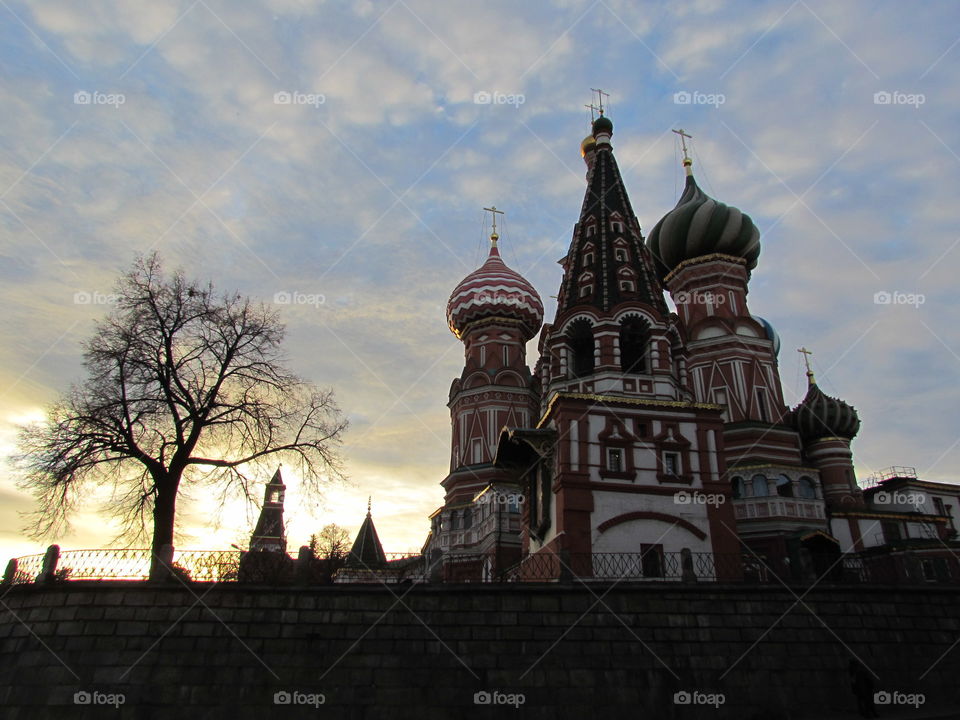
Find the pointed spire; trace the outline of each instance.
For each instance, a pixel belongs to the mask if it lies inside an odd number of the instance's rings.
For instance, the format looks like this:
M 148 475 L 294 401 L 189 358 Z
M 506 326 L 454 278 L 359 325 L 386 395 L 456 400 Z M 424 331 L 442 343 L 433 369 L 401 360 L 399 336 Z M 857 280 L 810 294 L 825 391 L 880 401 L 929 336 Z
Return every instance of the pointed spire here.
M 368 497 L 368 508 L 366 516 L 357 535 L 346 562 L 347 567 L 366 569 L 371 569 L 385 566 L 387 561 L 372 519 L 371 508 L 372 498 Z
M 610 142 L 614 124 L 604 114 L 593 122 L 593 133 L 596 143 L 591 149 L 585 197 L 567 256 L 563 261 L 564 275 L 558 299 L 557 316 L 577 306 L 591 306 L 605 312 L 624 301 L 634 301 L 648 304 L 666 316 L 668 311 L 652 257 L 643 242 L 640 227 L 629 200 Z

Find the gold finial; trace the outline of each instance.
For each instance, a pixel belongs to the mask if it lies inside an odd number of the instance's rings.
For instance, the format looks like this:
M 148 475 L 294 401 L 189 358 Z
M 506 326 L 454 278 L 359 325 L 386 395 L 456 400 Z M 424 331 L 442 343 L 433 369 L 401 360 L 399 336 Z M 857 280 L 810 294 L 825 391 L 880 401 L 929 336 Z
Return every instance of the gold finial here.
M 372 496 L 368 496 L 368 511 L 367 513 L 368 517 L 371 513 L 371 510 Z
M 812 356 L 812 352 L 804 347 L 802 347 L 797 350 L 799 353 L 803 354 L 806 367 L 806 373 L 808 380 L 808 386 L 811 386 L 815 384 L 815 378 L 811 367 L 810 358 Z
M 484 210 L 492 213 L 492 232 L 490 237 L 493 247 L 496 247 L 499 236 L 497 233 L 496 218 L 496 214 L 505 215 L 504 211 L 498 210 L 495 205 L 488 208 L 483 208 Z
M 687 176 L 692 174 L 692 161 L 688 155 L 686 143 L 686 139 L 692 139 L 692 135 L 687 134 L 682 128 L 678 130 L 672 130 L 672 132 L 680 136 L 683 153 L 684 155 L 682 163 L 686 171 Z

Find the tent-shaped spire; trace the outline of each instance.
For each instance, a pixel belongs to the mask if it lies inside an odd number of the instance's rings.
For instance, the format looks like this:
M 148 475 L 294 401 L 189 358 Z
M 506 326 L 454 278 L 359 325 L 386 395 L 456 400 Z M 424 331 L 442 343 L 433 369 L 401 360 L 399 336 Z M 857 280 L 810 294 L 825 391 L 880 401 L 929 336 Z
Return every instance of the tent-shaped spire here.
M 254 531 L 251 537 L 250 546 L 250 551 L 265 550 L 282 552 L 286 551 L 286 542 L 283 517 L 285 488 L 279 466 L 274 475 L 265 488 L 263 505 Z
M 375 569 L 385 566 L 387 562 L 386 557 L 379 539 L 372 519 L 370 503 L 368 498 L 368 511 L 355 540 L 346 562 L 346 567 Z
M 602 115 L 593 122 L 594 143 L 584 150 L 588 164 L 587 187 L 580 215 L 567 256 L 563 259 L 564 275 L 558 299 L 558 315 L 578 306 L 591 306 L 606 312 L 621 302 L 629 300 L 646 303 L 664 315 L 668 313 L 662 286 L 657 278 L 653 259 L 642 238 L 639 222 L 635 216 L 610 144 L 613 126 L 609 118 Z

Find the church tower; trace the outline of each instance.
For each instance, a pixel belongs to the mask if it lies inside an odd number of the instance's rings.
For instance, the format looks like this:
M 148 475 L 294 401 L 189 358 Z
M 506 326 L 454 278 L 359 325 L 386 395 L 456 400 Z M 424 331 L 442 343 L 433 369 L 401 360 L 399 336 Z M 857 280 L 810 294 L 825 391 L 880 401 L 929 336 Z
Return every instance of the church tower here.
M 499 253 L 496 216 L 503 213 L 492 206 L 494 220 L 488 257 L 481 267 L 464 278 L 453 291 L 446 306 L 450 330 L 464 344 L 464 368 L 451 385 L 448 405 L 451 415 L 451 453 L 449 473 L 441 483 L 445 491 L 444 505 L 431 516 L 431 533 L 425 549 L 434 565 L 441 564 L 449 580 L 457 555 L 474 558 L 458 565 L 455 576 L 461 579 L 488 577 L 519 558 L 519 489 L 510 473 L 493 465 L 493 457 L 501 427 L 524 427 L 537 421 L 540 392 L 527 364 L 526 344 L 538 332 L 543 320 L 543 305 L 539 295 L 527 280 L 506 265 Z M 479 565 L 474 559 L 484 557 Z
M 283 482 L 279 466 L 274 475 L 265 488 L 263 506 L 256 526 L 251 538 L 249 546 L 249 551 L 266 551 L 282 553 L 286 551 L 286 541 L 283 517 L 285 493 L 286 486 Z
M 612 150 L 613 123 L 601 112 L 581 148 L 587 168 L 587 188 L 567 255 L 560 262 L 563 272 L 555 319 L 541 333 L 536 373 L 542 387 L 540 423 L 502 434 L 497 463 L 513 469 L 525 484 L 527 495 L 524 544 L 528 553 L 561 551 L 582 559 L 597 553 L 643 553 L 646 574 L 657 575 L 668 554 L 682 551 L 737 553 L 736 539 L 728 529 L 734 522 L 723 475 L 721 407 L 689 396 L 681 327 L 667 307 L 654 256 L 646 246 Z

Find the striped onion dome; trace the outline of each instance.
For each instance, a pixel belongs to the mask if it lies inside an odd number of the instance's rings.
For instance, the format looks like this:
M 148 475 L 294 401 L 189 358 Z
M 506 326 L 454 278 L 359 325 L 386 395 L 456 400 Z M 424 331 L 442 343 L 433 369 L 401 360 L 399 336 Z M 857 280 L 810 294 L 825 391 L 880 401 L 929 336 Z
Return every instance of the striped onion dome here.
M 492 237 L 490 253 L 484 264 L 461 281 L 453 291 L 447 305 L 447 317 L 450 329 L 459 339 L 469 324 L 481 319 L 496 317 L 519 321 L 525 330 L 526 339 L 532 338 L 539 330 L 543 321 L 544 310 L 541 298 L 531 284 L 518 273 L 508 268 L 501 258 L 496 243 L 496 237 Z
M 756 267 L 760 249 L 759 232 L 750 217 L 738 209 L 712 199 L 700 189 L 688 165 L 685 189 L 675 208 L 665 215 L 652 229 L 646 243 L 655 257 L 661 280 L 685 260 L 717 253 L 743 258 L 748 271 Z

